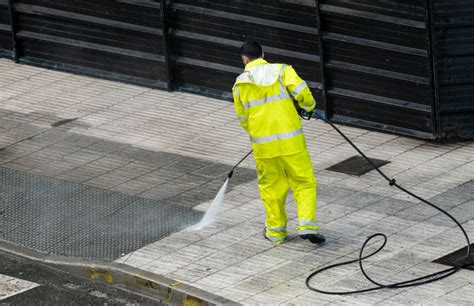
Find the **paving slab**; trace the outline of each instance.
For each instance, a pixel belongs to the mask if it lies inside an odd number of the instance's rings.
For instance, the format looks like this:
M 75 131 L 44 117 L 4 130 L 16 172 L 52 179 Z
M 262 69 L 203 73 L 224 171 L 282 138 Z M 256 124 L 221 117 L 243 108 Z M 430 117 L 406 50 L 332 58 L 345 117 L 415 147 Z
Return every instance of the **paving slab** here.
M 318 223 L 328 242 L 318 247 L 296 237 L 296 211 L 290 195 L 288 202 L 290 240 L 278 247 L 263 239 L 261 232 L 265 216 L 257 186 L 253 156 L 247 159 L 235 173 L 216 222 L 201 231 L 193 232 L 181 227 L 138 243 L 136 236 L 127 237 L 128 241 L 135 243 L 129 253 L 117 258 L 117 262 L 163 275 L 243 304 L 284 304 L 288 305 L 339 304 L 466 304 L 472 291 L 473 273 L 464 271 L 426 287 L 382 291 L 346 297 L 322 295 L 308 290 L 303 283 L 311 271 L 324 265 L 356 257 L 365 237 L 379 231 L 386 233 L 389 241 L 384 252 L 367 263 L 373 274 L 384 279 L 404 279 L 444 267 L 430 261 L 464 246 L 462 237 L 452 222 L 419 201 L 398 192 L 372 171 L 358 177 L 324 170 L 356 154 L 326 123 L 316 120 L 303 123 L 318 185 Z M 34 203 L 37 194 L 43 192 L 41 205 L 47 207 L 46 187 L 23 192 L 11 184 L 16 181 L 23 186 L 33 174 L 51 186 L 67 184 L 135 200 L 131 202 L 162 203 L 178 206 L 202 216 L 222 183 L 228 170 L 250 150 L 249 136 L 240 128 L 232 103 L 179 92 L 168 92 L 16 64 L 0 58 L 0 166 L 11 173 L 22 174 L 23 181 L 13 180 L 6 186 L 9 197 L 18 203 Z M 404 186 L 439 205 L 459 218 L 472 238 L 474 233 L 473 211 L 474 141 L 438 143 L 349 127 L 341 127 L 369 157 L 390 161 L 380 168 Z M 344 268 L 319 276 L 318 285 L 337 290 L 357 288 L 367 285 L 360 278 L 356 267 Z M 107 241 L 107 234 L 120 231 L 125 220 L 150 220 L 150 207 L 135 210 L 129 203 L 123 207 L 123 214 L 104 218 L 97 241 Z M 26 228 L 19 230 L 9 223 L 7 233 L 35 240 L 41 232 L 32 232 Z M 25 209 L 17 212 L 22 224 L 28 223 L 37 211 Z M 76 251 L 100 247 L 95 245 L 70 244 L 67 250 Z M 56 121 L 78 118 L 60 127 L 51 127 Z M 90 201 L 90 207 L 100 207 Z

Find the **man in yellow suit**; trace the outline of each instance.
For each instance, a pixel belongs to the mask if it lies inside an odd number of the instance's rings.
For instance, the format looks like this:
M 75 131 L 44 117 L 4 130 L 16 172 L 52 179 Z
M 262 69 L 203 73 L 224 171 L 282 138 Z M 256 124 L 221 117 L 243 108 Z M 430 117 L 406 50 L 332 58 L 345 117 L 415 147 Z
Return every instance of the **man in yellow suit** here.
M 314 110 L 316 103 L 305 81 L 300 78 L 291 66 L 283 64 L 274 64 L 264 61 L 262 47 L 255 41 L 247 41 L 241 48 L 241 56 L 246 70 L 237 77 L 233 90 L 233 95 L 236 112 L 242 126 L 249 134 L 256 163 L 258 178 L 258 184 L 266 212 L 265 237 L 276 244 L 282 243 L 287 235 L 286 225 L 287 221 L 285 206 L 288 189 L 292 190 L 297 207 L 299 224 L 297 230 L 301 238 L 307 239 L 313 243 L 321 243 L 326 240 L 318 231 L 315 218 L 316 202 L 316 180 L 314 176 L 312 164 L 307 150 L 301 122 L 293 102 L 295 99 L 301 110 L 310 113 Z

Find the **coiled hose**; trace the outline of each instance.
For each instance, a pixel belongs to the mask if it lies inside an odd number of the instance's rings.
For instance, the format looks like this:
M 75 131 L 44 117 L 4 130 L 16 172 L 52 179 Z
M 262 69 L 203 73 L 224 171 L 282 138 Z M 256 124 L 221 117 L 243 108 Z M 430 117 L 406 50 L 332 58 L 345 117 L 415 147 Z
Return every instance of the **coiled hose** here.
M 337 131 L 380 175 L 387 181 L 389 185 L 397 188 L 407 194 L 419 200 L 444 214 L 452 220 L 458 227 L 464 236 L 467 243 L 467 247 L 466 254 L 461 264 L 457 266 L 448 268 L 437 272 L 404 281 L 384 284 L 371 278 L 365 270 L 363 264 L 364 260 L 376 254 L 383 249 L 387 242 L 387 236 L 382 233 L 376 233 L 368 237 L 363 244 L 361 248 L 357 259 L 342 262 L 330 265 L 319 269 L 311 273 L 306 280 L 306 284 L 309 289 L 320 293 L 334 295 L 344 295 L 360 293 L 378 290 L 387 288 L 391 289 L 411 287 L 429 283 L 443 279 L 458 272 L 462 268 L 473 264 L 466 265 L 470 254 L 470 240 L 464 228 L 453 216 L 443 209 L 413 193 L 399 185 L 394 178 L 390 178 L 373 163 L 346 135 L 341 132 L 339 128 L 330 121 L 317 113 L 313 113 L 315 117 L 324 121 Z M 358 262 L 361 271 L 366 279 L 376 286 L 358 290 L 346 291 L 331 291 L 319 289 L 311 285 L 310 282 L 314 277 L 324 271 L 350 264 Z M 364 255 L 364 251 L 368 243 L 377 237 L 383 237 L 383 244 L 376 250 L 368 255 Z M 300 116 L 307 121 L 312 118 L 311 114 L 308 116 Z

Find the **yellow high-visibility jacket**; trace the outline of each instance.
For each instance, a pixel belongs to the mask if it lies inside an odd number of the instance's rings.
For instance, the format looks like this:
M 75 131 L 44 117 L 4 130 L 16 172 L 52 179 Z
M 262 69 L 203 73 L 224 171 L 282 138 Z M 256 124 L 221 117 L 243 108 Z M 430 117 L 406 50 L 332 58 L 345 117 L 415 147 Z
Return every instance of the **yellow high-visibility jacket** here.
M 300 78 L 291 66 L 283 64 L 271 64 L 260 58 L 247 64 L 243 73 L 237 77 L 233 90 L 234 105 L 242 127 L 248 132 L 252 143 L 255 158 L 267 158 L 298 153 L 306 149 L 306 145 L 300 119 L 293 104 L 293 98 L 297 101 L 300 107 L 308 111 L 312 111 L 316 105 L 315 101 L 305 81 Z

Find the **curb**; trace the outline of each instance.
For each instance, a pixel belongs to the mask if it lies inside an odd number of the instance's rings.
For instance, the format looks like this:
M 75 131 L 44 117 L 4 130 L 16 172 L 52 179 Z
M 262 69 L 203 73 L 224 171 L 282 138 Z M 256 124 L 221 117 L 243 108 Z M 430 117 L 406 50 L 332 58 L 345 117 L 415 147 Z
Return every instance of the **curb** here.
M 134 292 L 137 292 L 153 299 L 176 305 L 196 306 L 201 305 L 241 305 L 241 304 L 169 278 L 133 267 L 128 265 L 111 261 L 101 260 L 90 260 L 74 257 L 51 255 L 16 245 L 0 239 L 0 250 L 17 256 L 44 263 L 59 269 L 87 279 L 124 288 Z

